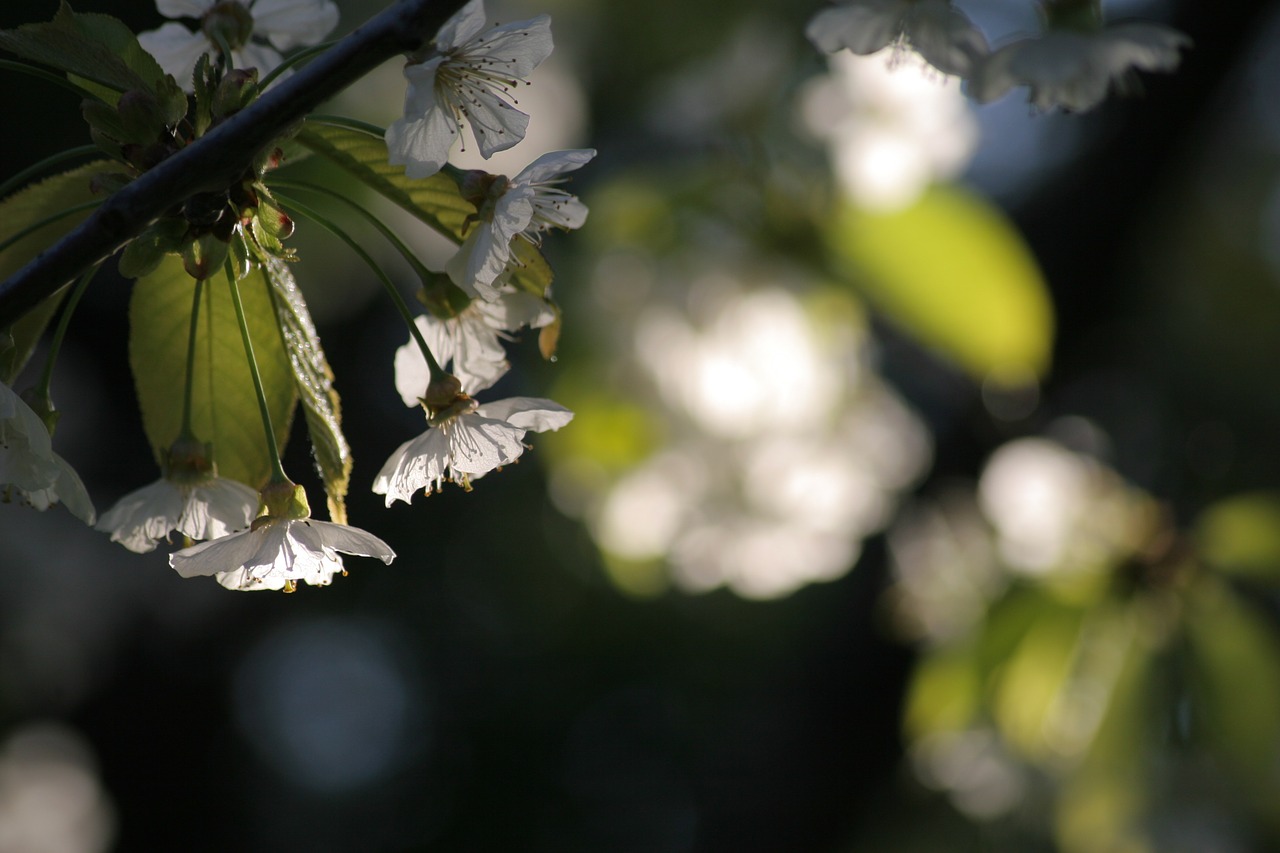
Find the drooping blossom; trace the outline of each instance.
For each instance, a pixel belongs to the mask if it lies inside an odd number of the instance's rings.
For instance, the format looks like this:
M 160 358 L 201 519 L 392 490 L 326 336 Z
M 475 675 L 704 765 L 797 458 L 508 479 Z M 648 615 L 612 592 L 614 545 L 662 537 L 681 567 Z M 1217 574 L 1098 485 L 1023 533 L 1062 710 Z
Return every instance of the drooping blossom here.
M 1129 23 L 1088 31 L 1069 29 L 1051 29 L 1038 38 L 1018 40 L 992 53 L 976 67 L 969 83 L 969 93 L 980 102 L 994 101 L 1018 86 L 1030 86 L 1030 100 L 1038 109 L 1047 110 L 1057 107 L 1078 112 L 1088 110 L 1100 103 L 1113 85 L 1122 86 L 1134 70 L 1167 72 L 1175 69 L 1180 61 L 1180 51 L 1192 43 L 1187 36 L 1166 26 L 1148 23 Z
M 810 21 L 805 34 L 815 46 L 830 54 L 845 48 L 858 55 L 869 55 L 889 46 L 913 48 L 927 63 L 945 74 L 967 77 L 977 62 L 988 52 L 986 39 L 963 13 L 946 0 L 846 0 L 820 10 Z
M 72 514 L 88 524 L 94 524 L 96 513 L 86 489 L 74 469 L 60 456 L 52 450 L 51 436 L 40 416 L 10 387 L 0 384 L 0 500 L 8 501 L 16 499 L 42 511 L 56 503 L 62 502 Z
M 98 522 L 95 529 L 110 533 L 112 540 L 137 553 L 151 552 L 158 542 L 175 532 L 195 541 L 215 539 L 249 527 L 258 507 L 257 491 L 237 481 L 211 475 L 195 482 L 183 482 L 164 477 L 121 498 Z
M 405 165 L 409 178 L 424 178 L 440 170 L 463 126 L 468 125 L 484 158 L 516 145 L 524 136 L 530 117 L 512 105 L 514 91 L 553 50 L 549 15 L 487 29 L 482 0 L 472 0 L 442 26 L 424 60 L 405 65 L 404 74 L 408 82 L 403 117 L 392 124 L 385 133 L 391 165 Z
M 441 319 L 429 314 L 417 317 L 415 323 L 439 363 L 455 375 L 468 393 L 473 394 L 490 387 L 510 368 L 500 338 L 523 327 L 539 328 L 554 321 L 554 313 L 546 301 L 530 293 L 506 290 L 500 293 L 496 301 L 473 300 L 469 306 L 452 318 Z M 395 383 L 407 407 L 417 406 L 430 379 L 427 363 L 415 341 L 411 340 L 397 350 L 395 358 Z
M 558 429 L 573 419 L 573 413 L 553 401 L 537 398 L 515 397 L 481 405 L 466 395 L 458 393 L 453 403 L 427 418 L 429 427 L 423 434 L 401 445 L 389 458 L 375 479 L 373 492 L 385 495 L 388 508 L 396 499 L 409 503 L 418 490 L 440 491 L 446 480 L 469 487 L 470 481 L 502 466 L 516 461 L 524 451 L 523 439 L 526 433 Z
M 470 295 L 493 301 L 499 297 L 502 276 L 507 270 L 512 254 L 512 242 L 518 237 L 539 244 L 543 233 L 551 228 L 576 229 L 585 223 L 588 209 L 578 198 L 558 186 L 566 180 L 565 174 L 582 167 L 596 155 L 595 149 L 572 149 L 552 152 L 539 157 L 512 179 L 501 176 L 487 176 L 478 207 L 478 224 L 473 225 L 459 250 L 446 265 L 446 271 L 454 283 Z
M 207 53 L 216 57 L 221 50 L 214 33 L 221 34 L 232 51 L 233 64 L 237 68 L 255 68 L 263 76 L 282 62 L 280 51 L 319 43 L 337 24 L 340 12 L 332 0 L 156 0 L 157 9 L 168 18 L 197 18 L 200 27 L 193 31 L 182 23 L 168 22 L 156 30 L 139 34 L 138 39 L 143 48 L 153 55 L 164 71 L 172 75 L 189 92 L 193 90 L 192 78 L 195 65 L 201 55 Z

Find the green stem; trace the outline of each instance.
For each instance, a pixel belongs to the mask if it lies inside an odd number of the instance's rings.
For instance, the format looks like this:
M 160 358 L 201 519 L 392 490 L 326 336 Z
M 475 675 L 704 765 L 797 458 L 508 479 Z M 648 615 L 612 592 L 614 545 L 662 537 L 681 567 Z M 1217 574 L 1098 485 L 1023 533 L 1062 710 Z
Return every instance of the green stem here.
M 179 440 L 196 438 L 191 428 L 191 418 L 194 378 L 194 370 L 199 314 L 203 291 L 204 279 L 196 279 L 193 295 L 190 325 L 185 380 L 182 423 L 179 435 Z
M 264 91 L 282 74 L 293 66 L 301 62 L 312 58 L 333 46 L 337 41 L 328 41 L 300 51 L 286 58 L 260 81 L 258 85 L 259 91 Z
M 2 252 L 18 241 L 43 228 L 48 225 L 71 215 L 98 207 L 103 203 L 104 199 L 97 199 L 79 204 L 43 218 L 31 224 L 0 242 L 0 252 Z
M 271 189 L 294 189 L 319 193 L 343 203 L 358 213 L 387 239 L 424 282 L 429 281 L 435 274 L 419 261 L 415 253 L 405 245 L 401 239 L 375 215 L 352 198 L 331 188 L 306 182 L 286 180 L 272 179 Z
M 43 69 L 12 60 L 0 60 L 0 70 L 18 71 L 54 84 L 75 93 L 79 98 L 91 97 L 97 99 L 99 96 L 76 85 L 68 79 Z M 115 88 L 110 86 L 106 88 Z
M 282 195 L 282 200 L 287 200 L 290 206 L 345 242 L 372 270 L 377 276 L 409 329 L 411 335 L 421 350 L 429 369 L 432 383 L 449 375 L 436 360 L 416 324 L 414 318 L 407 305 L 392 281 L 377 263 L 358 243 L 335 224 L 308 206 L 299 202 L 294 198 Z
M 318 113 L 306 116 L 305 122 L 341 127 L 362 132 L 382 140 L 385 135 L 385 129 L 371 123 L 344 116 Z
M 67 331 L 71 317 L 90 281 L 99 268 L 95 266 L 83 274 L 74 287 L 63 308 L 52 338 L 49 351 L 36 393 L 41 399 L 48 400 L 53 370 L 63 339 Z
M 208 35 L 215 41 L 219 51 L 218 61 L 224 79 L 233 69 L 233 58 L 230 46 L 223 33 L 219 31 L 217 27 L 212 27 L 213 32 Z
M 225 268 L 233 304 L 237 318 L 249 368 L 253 381 L 273 467 L 270 484 L 278 484 L 291 482 L 284 472 L 265 394 L 255 357 L 232 263 L 228 257 Z
M 21 171 L 0 184 L 0 198 L 7 196 L 14 188 L 23 184 L 30 178 L 66 161 L 77 159 L 85 155 L 100 152 L 96 145 L 86 145 L 70 149 L 51 156 Z

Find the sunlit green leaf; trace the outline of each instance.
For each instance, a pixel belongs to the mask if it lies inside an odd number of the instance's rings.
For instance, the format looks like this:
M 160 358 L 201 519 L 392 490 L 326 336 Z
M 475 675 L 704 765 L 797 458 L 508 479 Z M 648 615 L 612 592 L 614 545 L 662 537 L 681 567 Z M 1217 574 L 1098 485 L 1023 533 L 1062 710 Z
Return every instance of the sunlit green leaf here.
M 279 328 L 289 359 L 316 460 L 326 490 L 330 519 L 341 524 L 346 522 L 345 498 L 348 488 L 352 464 L 350 449 L 341 428 L 340 400 L 333 386 L 333 377 L 306 305 L 287 265 L 283 261 L 272 259 L 264 268 L 271 282 Z
M 112 166 L 103 162 L 95 162 L 33 184 L 0 201 L 0 241 L 5 240 L 47 217 L 95 198 L 91 188 L 91 178 Z M 0 382 L 10 383 L 25 364 L 65 292 L 61 291 L 43 301 L 10 329 L 15 344 L 0 354 Z M 16 241 L 0 253 L 0 280 L 6 279 L 83 220 L 89 211 L 83 211 L 58 219 Z
M 908 209 L 890 213 L 871 213 L 848 206 L 834 218 L 827 239 L 837 268 L 861 289 L 884 315 L 926 345 L 958 364 L 977 378 L 1018 386 L 1043 375 L 1049 366 L 1053 335 L 1053 312 L 1046 286 L 1033 258 L 1008 220 L 990 204 L 957 188 L 935 188 Z
M 1268 492 L 1241 495 L 1215 503 L 1202 513 L 1195 524 L 1194 533 L 1201 555 L 1213 568 L 1231 574 L 1280 583 L 1280 493 Z
M 192 427 L 198 439 L 212 443 L 220 474 L 260 488 L 271 472 L 271 461 L 242 340 L 225 276 L 218 274 L 205 283 L 198 326 L 192 404 Z M 184 272 L 181 260 L 170 255 L 153 272 L 136 280 L 130 306 L 130 359 L 146 434 L 158 459 L 180 433 L 192 296 L 194 281 Z M 261 269 L 255 269 L 240 284 L 241 296 L 277 442 L 283 449 L 297 397 L 293 372 L 276 323 L 271 284 Z
M 296 137 L 298 142 L 331 161 L 383 196 L 401 207 L 438 232 L 459 244 L 463 241 L 468 218 L 476 213 L 475 206 L 461 196 L 455 178 L 443 171 L 423 179 L 406 178 L 403 167 L 388 164 L 386 143 L 381 137 L 351 128 L 311 122 L 306 124 Z M 541 296 L 546 294 L 553 277 L 552 271 L 536 246 L 522 239 L 516 239 L 512 247 L 513 260 L 521 267 L 510 280 L 518 287 Z

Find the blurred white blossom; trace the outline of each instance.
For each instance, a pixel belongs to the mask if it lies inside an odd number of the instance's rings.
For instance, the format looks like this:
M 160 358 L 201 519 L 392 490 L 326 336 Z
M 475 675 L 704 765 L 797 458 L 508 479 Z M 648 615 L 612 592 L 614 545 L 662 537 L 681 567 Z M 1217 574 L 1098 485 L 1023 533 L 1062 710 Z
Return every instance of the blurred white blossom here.
M 946 0 L 843 0 L 820 11 L 810 20 L 805 33 L 815 46 L 829 54 L 846 48 L 854 54 L 866 56 L 887 48 L 898 50 L 911 48 L 932 66 L 945 74 L 967 76 L 975 65 L 987 52 L 986 39 L 965 14 Z
M 0 851 L 7 853 L 103 853 L 109 849 L 115 832 L 114 810 L 100 781 L 89 744 L 75 732 L 53 722 L 27 725 L 11 733 L 0 749 Z
M 262 77 L 282 62 L 281 50 L 318 44 L 338 23 L 339 10 L 331 0 L 179 0 L 156 0 L 157 10 L 168 18 L 194 18 L 200 22 L 195 32 L 177 22 L 166 23 L 156 30 L 140 33 L 138 39 L 142 47 L 154 56 L 164 71 L 172 75 L 190 93 L 193 89 L 192 75 L 198 58 L 205 52 L 217 57 L 220 49 L 213 33 L 220 34 L 232 51 L 234 68 L 256 68 Z
M 58 502 L 87 524 L 94 524 L 96 513 L 86 489 L 75 470 L 60 456 L 52 450 L 51 436 L 40 416 L 9 386 L 0 383 L 0 500 L 7 501 L 17 499 L 41 511 Z
M 1102 101 L 1113 84 L 1122 86 L 1133 69 L 1165 72 L 1174 70 L 1180 62 L 1180 52 L 1192 43 L 1187 36 L 1166 26 L 1150 23 L 1130 23 L 1111 26 L 1090 32 L 1067 29 L 1051 29 L 1038 38 L 1022 39 L 1000 48 L 976 66 L 968 90 L 979 102 L 989 102 L 1020 86 L 1030 86 L 1030 100 L 1038 109 L 1047 110 L 1058 107 L 1073 111 L 1086 111 Z
M 978 143 L 978 129 L 969 104 L 961 93 L 957 77 L 938 78 L 917 62 L 890 60 L 896 55 L 886 52 L 864 57 L 844 52 L 829 57 L 831 73 L 815 81 L 805 92 L 800 106 L 808 131 L 827 143 L 836 175 L 845 194 L 857 205 L 874 210 L 893 210 L 908 206 L 932 183 L 957 177 L 972 157 Z

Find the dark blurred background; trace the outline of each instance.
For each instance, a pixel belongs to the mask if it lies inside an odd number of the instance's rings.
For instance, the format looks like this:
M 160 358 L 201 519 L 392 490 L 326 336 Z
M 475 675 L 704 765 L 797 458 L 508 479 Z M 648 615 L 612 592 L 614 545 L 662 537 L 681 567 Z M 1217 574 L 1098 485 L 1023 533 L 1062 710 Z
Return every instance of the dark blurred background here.
M 392 566 L 348 557 L 349 577 L 292 595 L 238 594 L 172 573 L 162 553 L 134 556 L 56 508 L 42 514 L 14 505 L 0 507 L 0 848 L 7 853 L 6 829 L 44 816 L 53 850 L 527 850 L 532 851 L 1279 850 L 1280 749 L 1243 771 L 1198 741 L 1179 675 L 1144 693 L 1153 724 L 1141 775 L 1142 804 L 1093 837 L 1063 804 L 1085 760 L 1022 749 L 998 707 L 990 712 L 1022 779 L 1015 806 L 975 807 L 921 768 L 922 729 L 903 724 L 920 663 L 953 646 L 927 632 L 904 632 L 892 601 L 913 595 L 890 541 L 899 516 L 958 487 L 972 494 L 989 456 L 1006 443 L 1087 422 L 1089 456 L 1162 512 L 1161 531 L 1190 531 L 1216 502 L 1280 483 L 1280 398 L 1273 387 L 1280 358 L 1280 6 L 1258 2 L 1103 4 L 1113 16 L 1165 21 L 1194 40 L 1176 74 L 1141 76 L 1140 92 L 1079 116 L 1034 114 L 1019 91 L 996 105 L 969 107 L 978 133 L 966 166 L 937 180 L 983 200 L 1030 249 L 1052 310 L 1051 367 L 1012 390 L 991 383 L 832 269 L 821 228 L 837 204 L 822 142 L 798 128 L 804 87 L 827 67 L 802 36 L 815 5 L 776 0 L 721 4 L 659 0 L 643 5 L 556 0 L 490 8 L 501 22 L 551 12 L 558 53 L 544 72 L 558 120 L 503 168 L 508 174 L 549 147 L 596 147 L 601 155 L 572 184 L 593 210 L 582 234 L 547 239 L 566 327 L 558 361 L 542 362 L 530 334 L 514 345 L 500 395 L 554 396 L 580 413 L 562 435 L 534 437 L 522 462 L 475 484 L 386 510 L 366 486 L 383 458 L 424 425 L 395 395 L 390 365 L 404 329 L 361 266 L 299 228 L 299 275 L 335 373 L 355 459 L 350 518 L 397 549 Z M 667 263 L 680 256 L 714 269 L 723 250 L 729 267 L 782 262 L 808 295 L 830 291 L 857 308 L 867 369 L 908 405 L 933 445 L 860 538 L 840 571 L 754 594 L 720 576 L 700 585 L 688 560 L 611 552 L 598 509 L 613 483 L 677 433 L 618 345 L 618 315 L 682 286 Z M 91 287 L 72 322 L 53 386 L 62 415 L 55 446 L 81 473 L 100 512 L 157 473 L 136 409 L 127 357 L 129 284 L 106 274 Z M 87 138 L 72 95 L 11 72 L 1 94 L 6 175 Z M 1265 669 L 1220 682 L 1207 704 L 1262 703 L 1243 749 L 1274 750 L 1269 706 L 1277 600 L 1266 585 L 1244 586 L 1238 598 L 1262 627 Z M 383 124 L 395 119 L 404 88 L 393 62 L 366 93 L 332 107 Z M 1023 0 L 961 3 L 994 39 L 1034 27 L 1034 9 Z M 144 1 L 79 0 L 76 10 L 110 12 L 140 31 L 164 20 Z M 51 18 L 54 3 L 10 0 L 0 7 L 1 26 Z M 297 423 L 285 467 L 298 480 L 313 474 L 305 436 Z M 1143 563 L 1147 538 L 1099 567 L 1110 578 Z M 338 0 L 346 32 L 383 4 Z M 650 270 L 646 289 L 617 301 L 630 262 Z M 1177 640 L 1159 640 L 1150 657 L 1177 671 Z M 610 458 L 620 430 L 643 430 L 667 424 Z M 1101 599 L 1073 591 L 1063 599 L 1096 614 Z M 648 409 L 639 424 L 617 417 L 623 400 Z M 1235 786 L 1250 785 L 1264 806 L 1233 801 Z M 776 387 L 779 409 L 811 404 Z

